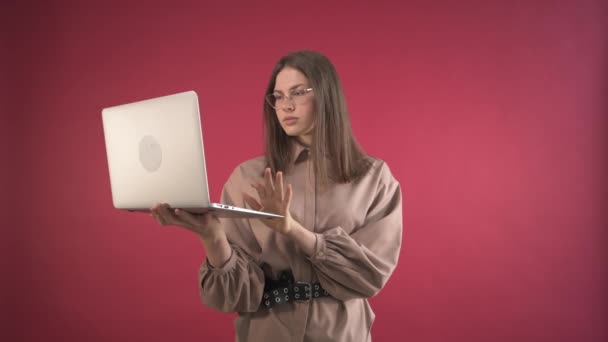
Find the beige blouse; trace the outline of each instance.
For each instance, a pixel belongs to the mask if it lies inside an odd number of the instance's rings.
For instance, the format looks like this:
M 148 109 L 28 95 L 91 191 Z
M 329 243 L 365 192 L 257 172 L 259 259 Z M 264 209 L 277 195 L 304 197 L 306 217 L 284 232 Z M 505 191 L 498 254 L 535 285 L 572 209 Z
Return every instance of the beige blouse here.
M 267 227 L 257 219 L 221 219 L 233 252 L 227 264 L 213 269 L 206 260 L 199 270 L 200 297 L 206 306 L 224 312 L 238 312 L 235 324 L 237 341 L 371 341 L 370 331 L 375 317 L 367 299 L 377 294 L 388 280 L 397 264 L 402 239 L 402 200 L 400 186 L 384 162 L 375 158 L 367 174 L 357 182 L 331 185 L 328 190 L 320 191 L 316 188 L 308 149 L 293 142 L 294 164 L 292 170 L 284 176 L 285 182 L 293 185 L 293 197 L 290 210 L 293 218 L 316 234 L 317 240 L 314 255 L 309 258 L 291 241 Z M 315 298 L 307 302 L 290 302 L 267 309 L 261 306 L 264 284 L 264 272 L 260 266 L 264 263 L 270 265 L 275 279 L 281 270 L 292 269 L 295 281 L 318 282 L 332 297 Z M 236 168 L 225 184 L 222 195 L 222 203 L 244 207 L 243 192 L 258 198 L 250 184 L 261 181 L 266 162 L 263 156 L 242 163 Z

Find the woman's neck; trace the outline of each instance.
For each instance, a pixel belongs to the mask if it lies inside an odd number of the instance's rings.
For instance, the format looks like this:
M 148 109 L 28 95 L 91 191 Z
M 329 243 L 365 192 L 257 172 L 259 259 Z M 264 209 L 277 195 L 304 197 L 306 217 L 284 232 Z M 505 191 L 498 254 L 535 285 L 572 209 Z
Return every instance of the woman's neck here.
M 299 136 L 294 139 L 298 144 L 299 144 L 307 148 L 310 148 L 311 146 L 311 137 L 305 137 Z

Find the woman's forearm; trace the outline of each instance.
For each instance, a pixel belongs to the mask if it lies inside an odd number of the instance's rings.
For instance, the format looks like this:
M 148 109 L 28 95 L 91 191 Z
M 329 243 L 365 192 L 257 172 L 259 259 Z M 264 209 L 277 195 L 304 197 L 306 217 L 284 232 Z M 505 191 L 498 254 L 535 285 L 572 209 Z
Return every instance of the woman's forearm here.
M 301 250 L 305 253 L 306 256 L 311 257 L 313 254 L 316 246 L 316 234 L 305 228 L 301 224 L 294 220 L 290 224 L 291 228 L 285 235 L 297 244 Z
M 225 232 L 224 233 L 223 229 L 211 236 L 201 237 L 202 242 L 205 249 L 206 254 L 208 261 L 212 267 L 216 268 L 220 268 L 225 265 L 230 258 L 232 253 L 232 249 L 228 242 Z

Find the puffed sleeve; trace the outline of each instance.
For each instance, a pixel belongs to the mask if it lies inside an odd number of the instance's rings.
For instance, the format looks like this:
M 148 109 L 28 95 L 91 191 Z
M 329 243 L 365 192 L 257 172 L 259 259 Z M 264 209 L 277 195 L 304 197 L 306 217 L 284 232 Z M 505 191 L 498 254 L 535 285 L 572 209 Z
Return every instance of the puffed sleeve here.
M 364 297 L 368 298 L 377 294 L 386 283 L 396 267 L 400 251 L 402 236 L 402 196 L 399 183 L 395 180 L 386 164 L 382 163 L 377 176 L 378 180 L 374 199 L 368 209 L 364 225 L 349 235 L 340 227 L 334 227 L 322 233 L 317 233 L 315 250 L 310 259 L 321 284 L 333 297 L 342 300 Z
M 246 224 L 247 220 L 234 218 L 222 218 L 222 224 L 232 249 L 232 254 L 228 261 L 219 267 L 214 267 L 206 260 L 199 269 L 198 276 L 200 296 L 203 303 L 210 308 L 229 313 L 236 312 L 256 312 L 260 306 L 264 285 L 264 273 L 256 261 L 255 256 L 260 249 Z M 242 168 L 237 168 L 230 177 L 223 189 L 221 203 L 232 205 L 242 206 L 242 185 L 246 183 Z

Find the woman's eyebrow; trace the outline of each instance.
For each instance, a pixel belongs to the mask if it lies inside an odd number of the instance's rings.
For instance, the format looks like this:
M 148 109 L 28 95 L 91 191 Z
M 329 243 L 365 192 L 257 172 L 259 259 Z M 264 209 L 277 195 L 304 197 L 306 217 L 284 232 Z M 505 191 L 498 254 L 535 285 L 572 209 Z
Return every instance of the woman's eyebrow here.
M 303 86 L 305 86 L 305 84 L 299 83 L 301 84 L 297 84 L 289 88 L 289 90 L 291 90 L 298 87 Z M 278 92 L 282 93 L 282 91 L 277 89 L 274 89 L 274 92 Z

